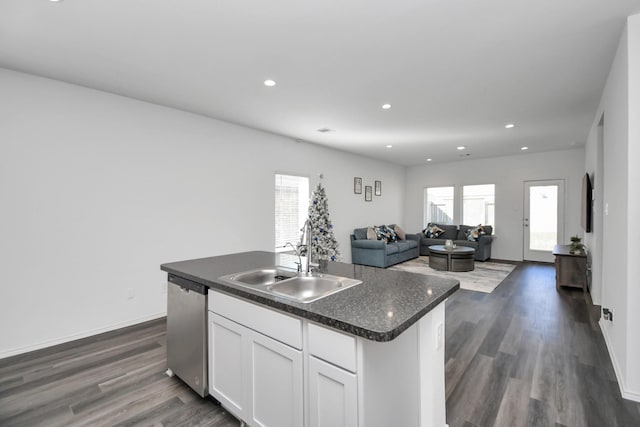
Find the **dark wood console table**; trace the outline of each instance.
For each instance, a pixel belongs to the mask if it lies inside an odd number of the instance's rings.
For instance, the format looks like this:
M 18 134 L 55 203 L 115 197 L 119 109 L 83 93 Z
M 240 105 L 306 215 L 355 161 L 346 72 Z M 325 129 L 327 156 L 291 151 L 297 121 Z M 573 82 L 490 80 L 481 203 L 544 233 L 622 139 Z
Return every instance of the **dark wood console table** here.
M 562 286 L 575 287 L 582 288 L 586 293 L 587 289 L 587 256 L 584 250 L 573 254 L 570 253 L 570 245 L 555 245 L 553 252 L 555 258 L 556 280 L 556 288 L 558 289 Z

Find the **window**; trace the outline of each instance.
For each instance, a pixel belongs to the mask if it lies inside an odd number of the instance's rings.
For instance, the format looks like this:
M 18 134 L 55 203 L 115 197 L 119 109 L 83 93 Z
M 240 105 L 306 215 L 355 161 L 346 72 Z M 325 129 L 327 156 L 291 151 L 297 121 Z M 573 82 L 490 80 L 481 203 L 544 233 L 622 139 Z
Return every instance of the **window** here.
M 298 242 L 300 238 L 300 230 L 303 226 L 308 214 L 309 190 L 309 179 L 306 177 L 277 174 L 275 176 L 275 242 L 276 252 L 279 252 L 291 250 L 291 248 L 282 248 L 288 241 L 294 244 Z
M 485 184 L 483 185 L 476 185 L 437 187 L 429 187 L 424 189 L 424 213 L 423 218 L 425 228 L 428 223 L 449 224 L 453 225 L 460 224 L 472 226 L 480 224 L 493 226 L 495 231 L 495 184 Z
M 482 224 L 495 226 L 495 184 L 488 184 L 486 185 L 468 185 L 463 187 L 462 194 L 462 207 L 463 219 L 462 223 L 466 225 L 475 225 Z
M 453 224 L 454 212 L 454 186 L 449 187 L 436 187 L 426 188 L 424 191 L 425 208 L 424 213 L 424 226 L 426 227 L 428 223 L 449 224 Z

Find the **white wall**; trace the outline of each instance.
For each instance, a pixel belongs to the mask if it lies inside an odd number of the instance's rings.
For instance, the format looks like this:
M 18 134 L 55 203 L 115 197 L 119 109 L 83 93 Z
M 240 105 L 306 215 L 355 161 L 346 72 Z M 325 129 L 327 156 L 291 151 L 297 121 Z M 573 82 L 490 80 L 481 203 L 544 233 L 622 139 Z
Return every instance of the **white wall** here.
M 628 205 L 628 230 L 634 230 L 637 226 L 640 215 L 640 168 L 637 163 L 640 158 L 640 15 L 634 15 L 628 19 L 628 35 L 629 55 L 628 59 L 629 95 L 628 100 L 629 110 L 628 114 L 629 120 L 628 155 L 627 159 L 628 169 L 628 185 L 627 189 Z M 633 394 L 635 400 L 640 401 L 640 333 L 637 326 L 640 325 L 640 262 L 627 262 L 627 278 L 628 290 L 627 309 L 629 314 L 628 319 L 627 339 L 628 347 L 628 374 L 626 380 L 627 391 Z M 636 239 L 630 238 L 627 243 L 627 260 L 640 260 L 640 247 Z
M 495 216 L 496 238 L 492 245 L 492 258 L 497 259 L 521 261 L 523 257 L 523 231 L 524 181 L 555 179 L 564 179 L 566 200 L 565 211 L 565 235 L 562 240 L 567 241 L 571 235 L 581 235 L 580 220 L 581 182 L 584 171 L 584 148 L 571 149 L 571 150 L 526 154 L 487 159 L 467 160 L 457 162 L 410 167 L 407 172 L 405 215 L 405 223 L 411 232 L 417 232 L 423 228 L 423 192 L 425 187 L 477 184 L 495 184 L 495 197 L 496 211 Z
M 4 279 L 0 291 L 0 358 L 164 315 L 167 295 L 160 292 L 166 277 L 159 269 L 161 263 L 249 250 L 272 250 L 274 239 L 274 175 L 276 171 L 308 175 L 314 188 L 322 172 L 332 218 L 344 261 L 350 261 L 349 235 L 354 227 L 377 223 L 402 223 L 404 168 L 284 138 L 203 117 L 89 89 L 0 69 L 0 198 L 2 205 L 0 227 L 0 260 Z M 373 185 L 374 179 L 383 181 L 383 195 L 366 204 L 363 195 L 353 195 L 353 176 L 363 177 L 364 185 Z M 126 299 L 129 287 L 135 298 Z
M 640 172 L 637 163 L 640 153 L 638 142 L 640 138 L 640 88 L 640 14 L 628 18 L 627 26 L 620 40 L 586 146 L 586 170 L 595 174 L 596 198 L 601 194 L 603 212 L 595 211 L 602 216 L 602 228 L 596 227 L 593 235 L 586 241 L 594 258 L 602 265 L 600 274 L 594 271 L 594 296 L 599 295 L 601 305 L 612 310 L 614 314 L 613 322 L 601 320 L 600 324 L 612 359 L 623 396 L 640 402 L 640 337 L 637 326 L 640 322 L 640 312 L 637 305 L 640 300 L 640 264 L 634 260 L 640 259 L 640 248 L 632 237 L 640 216 L 640 194 L 638 187 Z M 598 124 L 604 115 L 603 150 L 598 149 Z M 601 247 L 597 245 L 598 240 L 602 242 Z M 598 170 L 601 164 L 604 171 Z

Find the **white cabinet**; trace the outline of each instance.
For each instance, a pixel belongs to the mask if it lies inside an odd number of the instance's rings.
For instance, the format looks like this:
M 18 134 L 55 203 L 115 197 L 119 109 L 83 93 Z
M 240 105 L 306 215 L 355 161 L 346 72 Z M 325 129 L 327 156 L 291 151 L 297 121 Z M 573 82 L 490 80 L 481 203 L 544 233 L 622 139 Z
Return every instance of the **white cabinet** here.
M 357 384 L 356 375 L 314 357 L 310 355 L 309 360 L 309 403 L 310 427 L 356 427 L 358 420 L 357 414 L 358 402 Z
M 250 325 L 257 318 L 265 315 L 265 308 L 234 299 L 234 304 L 227 305 L 219 310 L 232 318 L 227 318 L 209 310 L 209 392 L 231 413 L 251 426 L 276 427 L 298 427 L 304 425 L 303 404 L 304 399 L 303 384 L 303 360 L 302 351 L 240 324 L 231 319 L 246 318 Z M 301 321 L 275 312 L 269 312 L 266 317 L 276 316 L 262 326 L 257 322 L 252 326 L 268 332 L 275 326 L 281 326 L 274 329 L 273 334 L 296 343 L 301 341 Z M 214 308 L 230 297 L 210 291 L 210 308 Z M 211 298 L 220 300 L 211 305 Z M 242 312 L 237 316 L 233 316 L 235 311 Z
M 246 347 L 247 329 L 236 323 L 222 317 L 209 312 L 209 393 L 219 400 L 224 407 L 237 417 L 241 419 L 248 419 L 248 394 L 245 386 L 249 378 L 249 370 Z
M 255 332 L 251 331 L 250 349 L 251 361 L 251 368 L 250 373 L 252 393 L 252 421 L 249 425 L 283 427 L 299 427 L 303 425 L 303 378 L 302 355 L 300 351 Z
M 378 342 L 355 336 L 211 290 L 209 296 L 209 392 L 231 413 L 252 427 L 337 427 L 386 427 L 394 425 L 410 427 L 446 427 L 444 369 L 444 328 L 445 306 L 443 301 L 392 341 Z

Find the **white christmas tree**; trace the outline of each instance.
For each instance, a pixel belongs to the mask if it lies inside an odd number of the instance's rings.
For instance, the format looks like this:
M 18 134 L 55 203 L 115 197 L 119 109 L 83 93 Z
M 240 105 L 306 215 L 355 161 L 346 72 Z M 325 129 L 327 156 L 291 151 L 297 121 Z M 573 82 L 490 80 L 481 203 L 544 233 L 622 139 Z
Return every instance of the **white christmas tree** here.
M 324 260 L 339 261 L 341 258 L 338 248 L 338 243 L 333 232 L 333 226 L 329 217 L 328 203 L 325 191 L 320 182 L 311 195 L 308 211 L 308 219 L 311 225 L 311 258 L 315 261 Z

